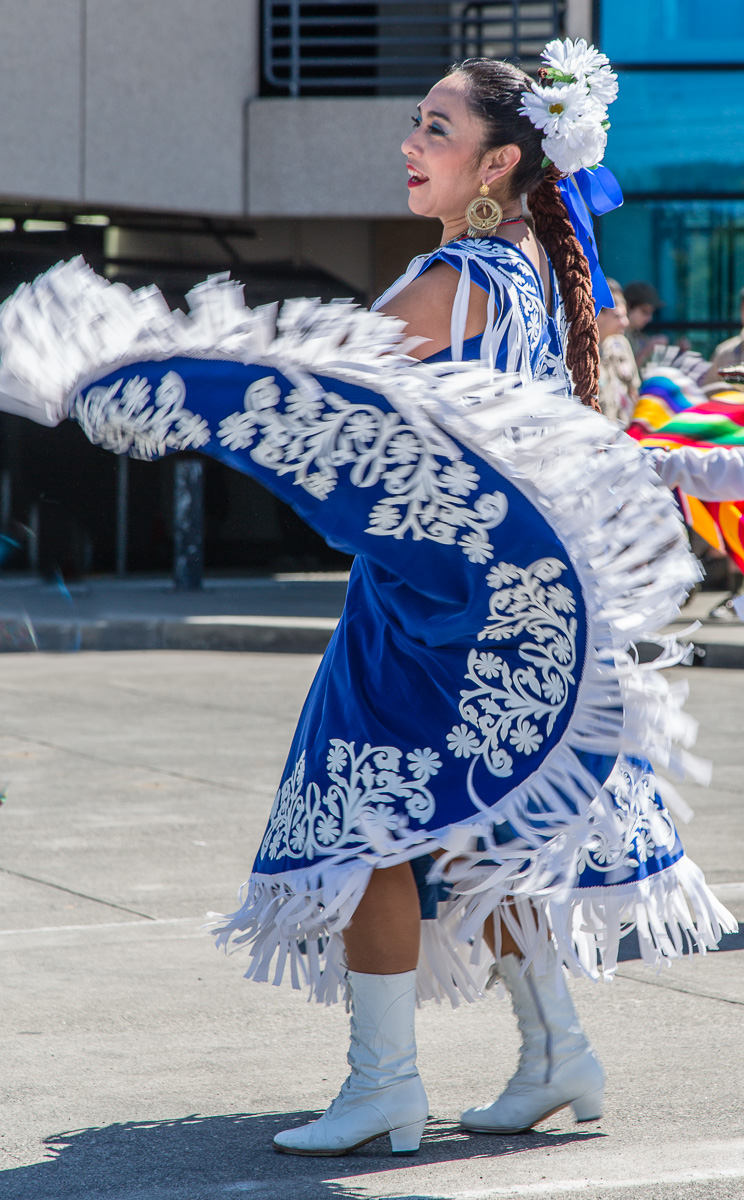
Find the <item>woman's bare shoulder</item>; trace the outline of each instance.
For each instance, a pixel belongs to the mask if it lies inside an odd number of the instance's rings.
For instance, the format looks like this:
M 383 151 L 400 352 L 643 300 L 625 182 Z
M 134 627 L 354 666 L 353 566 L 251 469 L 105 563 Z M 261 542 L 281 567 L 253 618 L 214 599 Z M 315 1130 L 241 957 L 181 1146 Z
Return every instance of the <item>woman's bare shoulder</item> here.
M 381 311 L 397 317 L 406 322 L 409 336 L 427 338 L 426 342 L 413 352 L 414 357 L 426 357 L 449 346 L 451 341 L 451 314 L 460 277 L 459 270 L 442 261 L 437 261 L 424 271 L 386 304 Z
M 443 261 L 436 261 L 388 302 L 381 311 L 406 319 L 420 310 L 428 314 L 434 305 L 451 311 L 459 280 L 459 273 L 456 268 Z

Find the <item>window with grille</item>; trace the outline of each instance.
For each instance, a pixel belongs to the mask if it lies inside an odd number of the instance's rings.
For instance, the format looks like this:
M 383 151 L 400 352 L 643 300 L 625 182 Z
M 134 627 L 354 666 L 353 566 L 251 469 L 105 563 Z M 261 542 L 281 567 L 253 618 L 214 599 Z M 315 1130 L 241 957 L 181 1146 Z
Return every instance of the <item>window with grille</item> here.
M 537 68 L 540 51 L 549 39 L 563 35 L 566 0 L 506 0 L 488 3 L 477 0 L 443 3 L 436 0 L 401 0 L 376 4 L 361 0 L 263 0 L 263 94 L 299 96 L 306 95 L 416 95 L 428 89 L 453 61 L 472 56 L 487 56 L 519 62 L 527 71 Z

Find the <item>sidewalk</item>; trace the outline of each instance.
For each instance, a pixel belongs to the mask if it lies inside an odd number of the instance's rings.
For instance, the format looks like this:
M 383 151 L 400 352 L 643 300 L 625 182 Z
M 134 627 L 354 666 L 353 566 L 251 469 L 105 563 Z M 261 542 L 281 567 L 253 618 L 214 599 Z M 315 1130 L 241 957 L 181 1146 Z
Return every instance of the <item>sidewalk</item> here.
M 176 653 L 10 655 L 4 660 L 0 689 L 0 778 L 8 793 L 0 812 L 0 951 L 2 955 L 3 1051 L 0 1096 L 0 1194 L 4 1200 L 481 1200 L 741 1200 L 744 1195 L 744 1040 L 741 1036 L 744 938 L 729 934 L 717 953 L 693 956 L 657 973 L 641 965 L 634 937 L 625 938 L 614 983 L 570 982 L 580 1016 L 608 1075 L 602 1121 L 576 1124 L 570 1109 L 556 1113 L 528 1135 L 468 1135 L 457 1123 L 462 1108 L 494 1099 L 516 1066 L 519 1034 L 509 1005 L 492 991 L 479 1005 L 423 1006 L 417 1018 L 418 1058 L 432 1113 L 419 1156 L 395 1159 L 385 1138 L 342 1158 L 292 1158 L 272 1151 L 272 1135 L 320 1113 L 347 1074 L 348 1018 L 342 1003 L 328 1010 L 290 988 L 245 982 L 247 951 L 218 955 L 201 927 L 209 909 L 231 912 L 260 840 L 303 699 L 318 663 L 311 655 Z M 701 722 L 697 751 L 716 763 L 712 788 L 683 787 L 696 816 L 683 832 L 686 849 L 735 916 L 744 918 L 742 763 L 744 673 L 676 670 L 672 677 L 690 682 L 689 714 Z
M 343 606 L 348 576 L 342 572 L 321 573 L 289 573 L 241 579 L 208 579 L 199 592 L 177 592 L 168 577 L 94 578 L 68 588 L 24 576 L 0 578 L 0 652 L 46 651 L 50 652 L 148 650 L 275 651 L 301 653 L 322 653 L 329 641 Z M 698 620 L 702 626 L 690 637 L 696 646 L 695 665 L 744 669 L 744 623 L 709 620 L 707 614 L 728 595 L 722 592 L 702 592 L 694 595 L 670 631 L 679 633 Z
M 329 641 L 343 607 L 348 576 L 344 571 L 312 574 L 292 573 L 240 579 L 208 579 L 198 592 L 177 592 L 168 577 L 94 578 L 68 587 L 25 577 L 0 579 L 0 651 L 165 650 L 272 651 L 322 653 Z

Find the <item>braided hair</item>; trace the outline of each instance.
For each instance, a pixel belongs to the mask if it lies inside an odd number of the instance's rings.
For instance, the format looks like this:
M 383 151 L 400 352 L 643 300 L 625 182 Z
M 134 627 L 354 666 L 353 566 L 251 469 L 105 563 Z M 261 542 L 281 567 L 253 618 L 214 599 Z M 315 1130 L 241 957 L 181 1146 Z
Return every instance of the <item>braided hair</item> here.
M 542 133 L 520 111 L 523 93 L 533 81 L 520 69 L 507 62 L 474 57 L 453 65 L 447 75 L 463 75 L 467 84 L 465 97 L 470 110 L 485 124 L 486 132 L 482 153 L 493 147 L 510 143 L 520 146 L 521 158 L 511 174 L 513 197 L 526 193 L 536 233 L 549 255 L 558 279 L 568 323 L 566 359 L 576 393 L 585 405 L 598 409 L 599 346 L 589 265 L 576 236 L 557 184 L 560 174 L 552 164 L 543 167 Z

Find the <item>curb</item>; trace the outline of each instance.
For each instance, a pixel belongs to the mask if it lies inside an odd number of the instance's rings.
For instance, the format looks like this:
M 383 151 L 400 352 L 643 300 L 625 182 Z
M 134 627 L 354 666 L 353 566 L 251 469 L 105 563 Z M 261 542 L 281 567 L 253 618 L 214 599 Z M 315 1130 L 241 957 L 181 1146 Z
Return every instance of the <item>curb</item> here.
M 689 623 L 676 622 L 668 627 L 665 632 L 680 637 L 692 647 L 690 666 L 715 669 L 744 669 L 744 623 L 734 622 L 729 625 L 703 620 L 699 628 L 686 637 L 682 636 L 689 627 Z
M 103 618 L 92 620 L 39 620 L 31 623 L 18 616 L 0 617 L 0 653 L 68 653 L 80 651 L 112 652 L 119 651 L 167 651 L 267 652 L 323 654 L 337 625 L 336 617 L 202 616 L 182 618 Z M 690 665 L 700 668 L 744 670 L 744 627 L 741 640 L 723 640 L 724 630 L 701 630 L 690 643 L 693 653 Z M 658 655 L 658 647 L 641 643 L 638 648 L 641 662 L 649 662 Z M 681 632 L 671 627 L 669 632 Z
M 744 644 L 731 642 L 716 642 L 697 639 L 693 642 L 694 650 L 693 666 L 706 668 L 744 669 Z
M 102 619 L 91 621 L 36 621 L 32 625 L 17 617 L 3 619 L 0 631 L 0 653 L 21 653 L 25 652 L 66 653 L 81 651 L 125 651 L 180 650 L 236 652 L 267 652 L 323 654 L 338 623 L 335 618 L 215 618 L 205 617 L 182 619 Z

